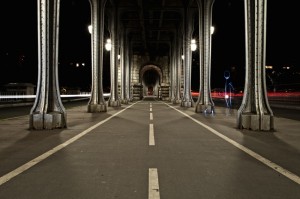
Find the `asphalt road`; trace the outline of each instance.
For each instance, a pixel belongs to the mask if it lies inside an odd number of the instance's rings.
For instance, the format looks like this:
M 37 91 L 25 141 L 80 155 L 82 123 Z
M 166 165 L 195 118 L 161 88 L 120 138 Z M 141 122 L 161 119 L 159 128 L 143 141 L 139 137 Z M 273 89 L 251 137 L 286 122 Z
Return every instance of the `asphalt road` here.
M 242 133 L 229 125 L 234 118 L 224 118 L 220 114 L 213 117 L 204 117 L 200 114 L 196 114 L 191 110 L 182 109 L 159 101 L 143 101 L 120 108 L 109 108 L 109 112 L 102 114 L 86 114 L 84 107 L 76 107 L 66 106 L 70 113 L 68 118 L 69 124 L 68 129 L 37 132 L 30 132 L 22 125 L 26 122 L 24 117 L 16 119 L 17 123 L 11 130 L 1 132 L 1 137 L 6 138 L 0 147 L 0 198 L 29 199 L 53 198 L 60 199 L 165 199 L 243 199 L 276 198 L 295 199 L 300 197 L 300 186 L 282 174 L 290 174 L 279 169 L 281 165 L 299 175 L 300 171 L 297 165 L 300 165 L 299 152 L 283 143 L 270 134 L 253 134 Z M 5 130 L 13 120 L 2 120 L 1 126 Z M 1 181 L 9 170 L 13 178 L 6 182 Z M 267 159 L 263 163 L 258 159 L 256 153 Z

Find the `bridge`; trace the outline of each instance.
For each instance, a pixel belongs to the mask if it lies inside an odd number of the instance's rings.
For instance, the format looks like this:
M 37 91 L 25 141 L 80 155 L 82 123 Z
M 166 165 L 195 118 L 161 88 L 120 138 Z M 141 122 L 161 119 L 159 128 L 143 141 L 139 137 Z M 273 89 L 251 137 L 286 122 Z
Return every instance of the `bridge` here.
M 196 113 L 202 113 L 213 114 L 215 106 L 211 96 L 211 31 L 214 0 L 194 0 L 184 1 L 180 0 L 174 1 L 166 0 L 161 2 L 141 0 L 137 1 L 117 0 L 113 1 L 99 0 L 90 0 L 92 28 L 91 32 L 92 52 L 91 56 L 92 68 L 91 97 L 86 109 L 88 113 L 106 112 L 108 107 L 117 107 L 135 100 L 139 100 L 148 93 L 160 94 L 162 99 L 187 108 L 193 107 Z M 246 70 L 243 102 L 238 111 L 236 126 L 243 129 L 270 131 L 274 130 L 274 116 L 268 102 L 265 74 L 266 8 L 267 2 L 263 0 L 245 0 L 246 54 Z M 57 71 L 58 67 L 59 19 L 60 14 L 59 1 L 38 1 L 38 30 L 39 68 L 36 100 L 30 114 L 30 129 L 46 129 L 67 128 L 67 114 L 61 102 Z M 200 70 L 199 79 L 199 98 L 195 103 L 192 99 L 191 90 L 191 80 L 192 40 L 195 33 L 199 39 L 195 43 L 199 49 Z M 110 54 L 110 79 L 111 83 L 110 98 L 107 103 L 103 97 L 103 59 L 104 39 L 108 33 L 111 41 Z M 120 63 L 118 58 L 120 52 Z
M 92 23 L 91 39 L 92 45 L 92 88 L 87 100 L 79 100 L 70 105 L 63 100 L 66 96 L 60 93 L 58 71 L 59 13 L 59 1 L 46 1 L 38 0 L 39 40 L 39 69 L 37 90 L 33 104 L 13 109 L 1 108 L 0 131 L 0 198 L 90 198 L 155 199 L 166 198 L 170 199 L 221 198 L 278 198 L 297 199 L 300 194 L 300 169 L 299 108 L 279 110 L 275 108 L 267 91 L 265 75 L 265 36 L 266 0 L 245 0 L 246 50 L 246 62 L 245 89 L 236 108 L 220 106 L 210 87 L 211 77 L 211 20 L 214 0 L 167 0 L 163 1 L 141 0 L 117 0 L 113 1 L 99 0 L 90 0 Z M 196 95 L 191 90 L 191 40 L 196 33 L 199 39 L 197 43 L 200 58 L 199 91 Z M 108 34 L 111 40 L 110 59 L 111 89 L 108 99 L 103 90 L 103 59 L 104 39 Z M 120 62 L 117 56 L 120 51 Z

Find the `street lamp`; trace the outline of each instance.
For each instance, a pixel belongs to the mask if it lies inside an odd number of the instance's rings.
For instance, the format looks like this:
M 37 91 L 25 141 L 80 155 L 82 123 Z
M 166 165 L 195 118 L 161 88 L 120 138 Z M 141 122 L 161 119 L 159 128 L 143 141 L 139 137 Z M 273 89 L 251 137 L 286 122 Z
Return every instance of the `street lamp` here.
M 210 30 L 211 36 L 214 32 L 214 26 L 211 26 Z
M 88 28 L 89 33 L 92 34 L 92 25 L 89 25 Z
M 196 41 L 197 40 L 193 39 L 191 41 L 191 50 L 194 51 L 197 49 Z
M 111 49 L 111 39 L 107 39 L 107 41 L 105 45 L 105 49 L 108 51 L 112 50 Z

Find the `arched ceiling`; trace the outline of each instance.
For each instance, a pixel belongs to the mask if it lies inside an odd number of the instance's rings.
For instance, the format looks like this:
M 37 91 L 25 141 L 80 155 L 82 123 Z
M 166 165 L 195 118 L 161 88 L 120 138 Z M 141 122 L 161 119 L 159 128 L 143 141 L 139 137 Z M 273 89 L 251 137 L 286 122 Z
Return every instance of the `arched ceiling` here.
M 108 8 L 110 9 L 113 4 L 117 5 L 118 15 L 118 30 L 122 26 L 127 33 L 132 49 L 134 54 L 149 55 L 151 59 L 160 56 L 170 55 L 170 47 L 173 41 L 175 33 L 181 26 L 183 18 L 184 7 L 188 0 L 114 0 L 111 5 L 109 2 Z M 191 6 L 192 7 L 196 8 L 196 3 L 194 0 Z

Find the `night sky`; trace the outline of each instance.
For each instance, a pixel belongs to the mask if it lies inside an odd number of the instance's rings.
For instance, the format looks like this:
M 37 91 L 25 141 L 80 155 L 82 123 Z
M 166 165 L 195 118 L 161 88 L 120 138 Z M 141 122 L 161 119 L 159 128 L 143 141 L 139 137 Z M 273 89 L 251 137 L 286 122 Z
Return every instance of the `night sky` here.
M 0 50 L 1 62 L 0 85 L 12 82 L 26 82 L 36 84 L 37 80 L 38 59 L 37 56 L 37 0 L 18 0 L 16 1 L 10 1 L 3 7 L 7 7 L 8 14 L 2 17 L 1 23 L 7 28 L 2 28 L 2 34 Z M 91 79 L 91 58 L 90 35 L 88 32 L 87 27 L 90 22 L 90 6 L 88 0 L 61 0 L 60 32 L 59 41 L 59 76 L 60 86 L 65 86 L 85 88 L 89 88 Z M 212 88 L 223 87 L 224 81 L 224 71 L 231 71 L 233 84 L 237 87 L 243 87 L 243 83 L 245 63 L 245 43 L 244 10 L 243 0 L 215 0 L 213 14 L 213 24 L 215 31 L 212 37 Z M 279 68 L 283 66 L 292 66 L 299 71 L 300 66 L 298 52 L 300 31 L 297 26 L 300 16 L 296 6 L 297 1 L 291 0 L 281 1 L 269 0 L 267 8 L 267 30 L 266 53 L 266 65 L 271 65 Z M 109 66 L 107 63 L 104 67 L 104 87 L 109 87 Z M 194 64 L 192 70 L 192 83 L 197 82 L 198 75 L 197 68 L 198 66 Z M 76 67 L 69 63 L 85 63 L 85 67 Z M 105 60 L 109 59 L 107 51 L 104 56 Z

